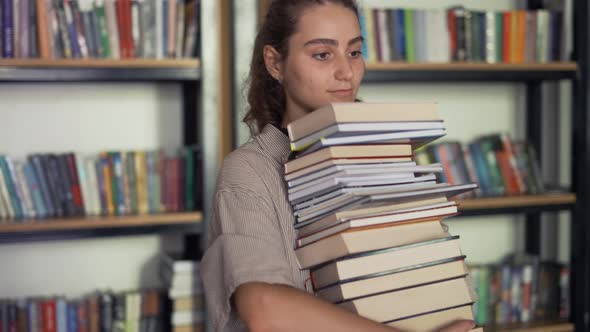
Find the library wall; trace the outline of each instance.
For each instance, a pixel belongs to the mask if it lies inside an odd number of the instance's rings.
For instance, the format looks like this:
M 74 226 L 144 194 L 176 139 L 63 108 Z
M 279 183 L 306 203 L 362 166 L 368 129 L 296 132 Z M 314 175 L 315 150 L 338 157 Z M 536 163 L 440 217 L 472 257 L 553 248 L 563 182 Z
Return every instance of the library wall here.
M 160 147 L 178 147 L 181 143 L 181 92 L 179 86 L 172 84 L 90 83 L 74 84 L 4 84 L 0 86 L 0 151 L 16 158 L 23 158 L 27 153 L 78 151 L 84 153 L 96 153 L 102 150 L 150 149 Z M 147 236 L 126 237 L 9 244 L 0 245 L 0 297 L 57 294 L 75 295 L 98 289 L 111 289 L 116 290 L 135 289 L 141 286 L 154 286 L 158 284 L 156 257 L 163 247 L 173 247 L 179 243 L 175 237 Z

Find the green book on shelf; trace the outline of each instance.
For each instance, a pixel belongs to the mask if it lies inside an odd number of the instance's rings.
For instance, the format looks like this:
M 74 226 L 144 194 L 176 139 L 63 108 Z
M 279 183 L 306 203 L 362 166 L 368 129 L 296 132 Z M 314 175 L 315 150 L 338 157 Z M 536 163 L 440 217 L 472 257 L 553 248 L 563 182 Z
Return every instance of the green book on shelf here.
M 135 161 L 135 152 L 131 151 L 132 152 L 127 152 L 125 162 L 127 181 L 128 181 L 127 186 L 129 193 L 129 199 L 130 209 L 129 213 L 134 214 L 138 214 L 138 203 L 137 180 L 137 175 L 135 171 L 136 170 Z
M 195 208 L 194 194 L 195 178 L 195 154 L 194 147 L 189 146 L 181 147 L 181 156 L 184 161 L 184 177 L 185 181 L 184 186 L 184 194 L 185 204 L 184 202 L 185 211 L 193 211 Z
M 406 34 L 405 37 L 406 59 L 407 62 L 412 63 L 416 61 L 415 49 L 414 34 L 413 11 L 415 10 L 409 9 L 404 9 L 404 29 Z
M 495 47 L 495 55 L 496 63 L 503 63 L 503 37 L 504 33 L 503 30 L 503 20 L 504 16 L 502 12 L 496 12 L 495 15 L 496 16 L 495 21 L 495 41 L 494 39 Z
M 102 56 L 105 58 L 110 58 L 111 56 L 110 46 L 106 20 L 104 5 L 104 1 L 97 1 L 94 8 L 96 15 L 98 23 L 98 27 L 100 36 L 100 43 L 102 47 Z

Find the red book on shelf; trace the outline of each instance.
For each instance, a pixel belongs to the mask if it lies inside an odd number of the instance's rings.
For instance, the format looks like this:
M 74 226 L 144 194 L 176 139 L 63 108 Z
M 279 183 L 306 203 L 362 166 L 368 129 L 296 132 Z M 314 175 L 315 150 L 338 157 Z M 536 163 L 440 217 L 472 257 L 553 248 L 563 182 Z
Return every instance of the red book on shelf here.
M 72 183 L 71 190 L 73 194 L 73 201 L 78 213 L 83 214 L 84 212 L 84 207 L 81 190 L 75 158 L 73 153 L 68 153 L 67 158 L 69 171 L 72 176 Z
M 121 58 L 128 58 L 127 44 L 126 39 L 126 31 L 124 19 L 125 13 L 124 7 L 125 3 L 124 0 L 115 0 L 116 12 L 117 23 L 119 32 L 119 45 Z
M 449 39 L 449 47 L 450 57 L 452 60 L 456 60 L 457 42 L 457 38 L 456 23 L 455 21 L 456 19 L 454 11 L 451 9 L 452 10 L 447 10 L 447 20 Z
M 511 18 L 512 14 L 509 10 L 503 13 L 503 34 L 502 38 L 503 48 L 503 62 L 508 63 L 512 62 L 511 56 L 511 42 L 510 44 L 511 38 Z
M 131 5 L 131 0 L 124 0 L 124 8 L 125 12 L 124 15 L 126 40 L 127 58 L 135 58 L 135 49 L 133 41 L 132 30 L 132 26 L 133 26 L 131 9 L 132 3 Z
M 42 302 L 42 312 L 43 322 L 42 324 L 43 332 L 57 332 L 56 315 L 56 307 L 55 302 L 52 298 L 52 300 L 47 300 Z

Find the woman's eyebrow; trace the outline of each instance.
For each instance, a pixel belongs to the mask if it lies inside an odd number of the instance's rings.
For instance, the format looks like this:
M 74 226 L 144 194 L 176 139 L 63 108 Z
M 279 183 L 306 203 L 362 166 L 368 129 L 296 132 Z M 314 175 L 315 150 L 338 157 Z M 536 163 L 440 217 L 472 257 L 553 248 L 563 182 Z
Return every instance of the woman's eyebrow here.
M 317 38 L 308 41 L 303 45 L 306 46 L 316 44 L 324 44 L 336 46 L 339 44 L 337 40 L 326 38 Z M 348 46 L 358 42 L 363 42 L 364 40 L 363 36 L 359 36 L 352 39 L 348 42 Z

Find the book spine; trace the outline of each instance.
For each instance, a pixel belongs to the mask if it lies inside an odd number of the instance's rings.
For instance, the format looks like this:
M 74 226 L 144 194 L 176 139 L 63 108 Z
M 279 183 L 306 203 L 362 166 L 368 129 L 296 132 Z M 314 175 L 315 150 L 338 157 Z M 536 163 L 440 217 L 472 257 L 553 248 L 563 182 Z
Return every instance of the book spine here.
M 14 170 L 17 181 L 16 182 L 22 194 L 24 213 L 24 217 L 32 219 L 36 217 L 36 212 L 32 196 L 24 174 L 24 165 L 20 162 L 14 162 Z
M 127 184 L 127 189 L 129 193 L 129 203 L 130 213 L 137 214 L 139 209 L 138 206 L 138 192 L 136 168 L 135 164 L 136 162 L 135 152 L 128 152 L 126 156 L 126 175 L 128 183 Z
M 117 12 L 115 4 L 115 0 L 104 0 L 104 4 L 106 21 L 109 40 L 110 51 L 111 53 L 111 58 L 116 59 L 122 58 L 122 51 L 120 47 L 120 34 L 117 17 Z
M 0 163 L 1 171 L 3 172 L 4 178 L 14 213 L 14 218 L 19 219 L 23 219 L 23 210 L 20 197 L 17 192 L 17 187 L 15 183 L 15 178 L 11 173 L 9 164 L 11 163 L 9 158 L 5 156 L 0 156 Z
M 95 2 L 95 6 L 94 11 L 96 19 L 97 29 L 100 36 L 99 38 L 100 42 L 100 48 L 102 51 L 102 58 L 111 58 L 111 49 L 109 40 L 109 36 L 107 26 L 107 20 L 105 14 L 105 6 L 103 0 Z
M 29 0 L 19 0 L 18 5 L 20 7 L 13 9 L 16 11 L 19 18 L 18 25 L 19 23 L 19 33 L 17 42 L 18 48 L 19 58 L 29 58 L 30 54 L 29 45 L 29 24 L 28 20 L 29 16 Z
M 103 165 L 103 160 L 99 157 L 94 163 L 97 185 L 98 194 L 100 211 L 99 215 L 103 215 L 105 216 L 109 215 L 106 190 L 105 183 Z
M 5 208 L 5 214 L 4 218 L 10 219 L 14 219 L 15 215 L 13 207 L 7 185 L 7 181 L 6 181 L 0 163 L 0 201 L 1 199 Z M 0 156 L 1 160 L 2 156 Z
M 405 39 L 406 61 L 412 63 L 416 61 L 415 49 L 414 28 L 413 18 L 414 14 L 412 9 L 404 9 L 404 23 Z
M 14 58 L 15 54 L 14 49 L 14 25 L 13 4 L 13 0 L 0 0 L 2 18 L 1 22 L 2 24 L 1 28 L 2 38 L 2 58 Z
M 137 188 L 138 212 L 141 214 L 146 214 L 150 212 L 150 203 L 148 185 L 148 169 L 146 155 L 145 151 L 138 151 L 135 155 L 135 168 Z

